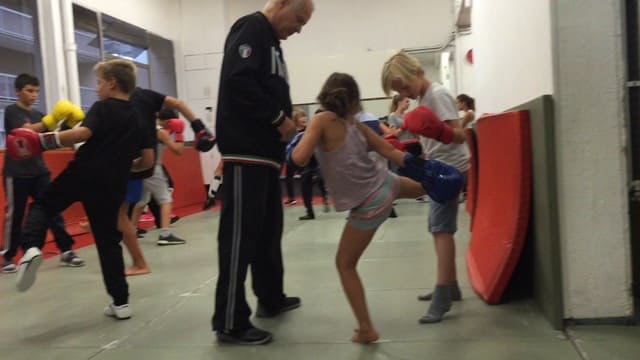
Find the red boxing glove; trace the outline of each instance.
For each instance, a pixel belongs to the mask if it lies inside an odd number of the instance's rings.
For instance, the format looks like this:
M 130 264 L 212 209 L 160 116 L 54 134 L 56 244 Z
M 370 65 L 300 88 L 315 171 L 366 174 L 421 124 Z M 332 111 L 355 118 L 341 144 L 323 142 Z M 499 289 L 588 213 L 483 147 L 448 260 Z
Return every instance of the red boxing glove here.
M 402 130 L 408 130 L 413 133 L 429 138 L 435 139 L 445 144 L 448 144 L 452 142 L 453 134 L 453 130 L 450 125 L 440 120 L 438 116 L 429 108 L 421 105 L 406 114 L 404 118 L 404 122 L 402 126 Z
M 56 132 L 49 132 L 41 134 L 27 128 L 18 128 L 13 130 L 7 135 L 6 144 L 7 153 L 12 159 L 21 160 L 32 158 L 40 154 L 45 150 L 53 149 L 62 147 L 60 143 L 58 133 Z
M 167 128 L 170 134 L 175 133 L 175 141 L 178 142 L 183 142 L 184 138 L 183 134 L 185 125 L 183 121 L 182 120 L 177 118 L 172 118 L 174 119 L 169 119 L 167 122 Z
M 396 136 L 391 134 L 384 135 L 384 139 L 389 143 L 395 148 L 400 151 L 405 152 L 406 151 L 405 146 Z

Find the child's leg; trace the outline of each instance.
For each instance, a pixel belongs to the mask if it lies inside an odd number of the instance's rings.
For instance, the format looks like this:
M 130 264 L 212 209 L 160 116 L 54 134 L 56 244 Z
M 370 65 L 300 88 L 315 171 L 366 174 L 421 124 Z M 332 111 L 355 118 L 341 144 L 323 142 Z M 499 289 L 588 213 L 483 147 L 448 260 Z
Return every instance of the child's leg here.
M 415 198 L 427 194 L 421 184 L 407 177 L 399 176 L 400 183 L 399 192 L 397 198 Z
M 101 193 L 95 192 L 82 201 L 91 224 L 99 257 L 103 278 L 107 291 L 111 297 L 115 306 L 121 306 L 127 304 L 129 295 L 127 282 L 125 277 L 124 262 L 120 240 L 122 236 L 118 230 L 119 220 L 121 217 L 126 218 L 128 206 L 126 203 L 119 204 L 123 196 L 114 196 L 118 194 Z M 135 233 L 132 226 L 130 227 L 135 239 Z
M 373 327 L 367 307 L 362 283 L 356 269 L 358 261 L 363 252 L 370 242 L 377 228 L 364 230 L 354 227 L 348 222 L 345 227 L 341 238 L 336 258 L 336 264 L 340 277 L 341 282 L 346 295 L 358 322 L 359 327 L 351 340 L 360 343 L 369 343 L 377 341 L 380 336 Z
M 456 254 L 454 238 L 453 234 L 444 232 L 439 232 L 437 233 L 433 233 L 434 243 L 437 256 L 437 285 L 443 285 L 452 283 L 458 280 L 457 279 L 455 261 L 455 254 Z
M 132 266 L 126 270 L 126 275 L 141 275 L 150 273 L 150 270 L 145 260 L 138 242 L 136 231 L 127 214 L 128 212 L 129 204 L 125 202 L 120 206 L 118 213 L 118 220 L 117 227 L 122 233 L 122 239 L 130 254 L 133 262 Z M 95 227 L 93 231 L 95 232 Z

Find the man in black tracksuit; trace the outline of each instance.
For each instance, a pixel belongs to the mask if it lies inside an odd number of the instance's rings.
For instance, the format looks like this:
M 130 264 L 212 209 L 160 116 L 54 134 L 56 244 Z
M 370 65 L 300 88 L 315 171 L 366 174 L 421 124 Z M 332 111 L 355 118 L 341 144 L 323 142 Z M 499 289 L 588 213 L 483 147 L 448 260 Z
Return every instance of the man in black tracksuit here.
M 271 317 L 300 306 L 300 298 L 285 296 L 283 288 L 283 268 L 281 248 L 283 214 L 279 180 L 286 142 L 295 134 L 295 126 L 290 117 L 292 108 L 289 92 L 288 76 L 279 41 L 301 30 L 311 16 L 313 5 L 311 0 L 269 0 L 263 10 L 240 18 L 232 27 L 226 39 L 220 82 L 216 127 L 219 148 L 224 162 L 223 176 L 225 183 L 218 238 L 219 273 L 216 290 L 216 302 L 212 325 L 219 341 L 241 344 L 264 344 L 272 340 L 271 333 L 254 327 L 249 320 L 251 311 L 245 299 L 244 284 L 249 264 L 252 272 L 253 290 L 258 298 L 257 317 Z

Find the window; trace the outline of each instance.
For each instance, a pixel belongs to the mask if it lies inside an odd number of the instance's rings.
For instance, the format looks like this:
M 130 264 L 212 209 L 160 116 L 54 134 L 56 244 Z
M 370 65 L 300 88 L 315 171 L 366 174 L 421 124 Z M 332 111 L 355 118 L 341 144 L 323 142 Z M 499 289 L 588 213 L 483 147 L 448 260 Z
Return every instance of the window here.
M 36 4 L 36 0 L 0 0 L 0 51 L 1 55 L 0 61 L 0 147 L 5 147 L 4 109 L 17 101 L 14 86 L 15 77 L 21 73 L 27 73 L 37 76 L 43 82 L 42 66 L 38 38 L 38 28 Z M 44 112 L 46 108 L 44 102 L 44 89 L 41 85 L 40 101 L 35 104 L 35 108 Z
M 77 47 L 77 54 L 78 74 L 80 90 L 81 106 L 85 111 L 89 109 L 94 102 L 98 100 L 95 89 L 96 83 L 93 67 L 102 59 L 99 33 L 98 18 L 97 13 L 74 4 L 73 6 L 74 26 L 75 40 Z

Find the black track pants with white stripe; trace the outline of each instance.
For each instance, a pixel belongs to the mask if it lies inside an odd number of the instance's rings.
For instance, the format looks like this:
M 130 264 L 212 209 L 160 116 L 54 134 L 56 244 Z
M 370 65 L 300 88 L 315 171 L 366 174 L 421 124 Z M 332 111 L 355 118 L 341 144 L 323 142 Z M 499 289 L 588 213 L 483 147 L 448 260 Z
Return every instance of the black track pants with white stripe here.
M 218 236 L 218 261 L 219 271 L 216 289 L 215 308 L 212 324 L 214 331 L 234 331 L 246 329 L 251 326 L 249 319 L 251 312 L 246 300 L 244 284 L 249 266 L 252 272 L 253 290 L 259 302 L 268 308 L 275 309 L 284 301 L 283 282 L 283 269 L 281 245 L 283 218 L 279 171 L 271 166 L 240 164 L 225 161 L 224 172 L 225 185 L 222 189 L 223 199 Z

